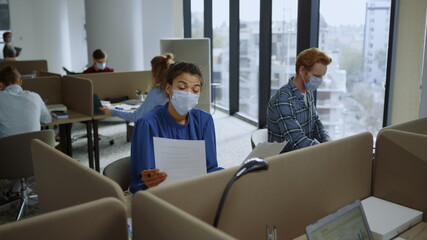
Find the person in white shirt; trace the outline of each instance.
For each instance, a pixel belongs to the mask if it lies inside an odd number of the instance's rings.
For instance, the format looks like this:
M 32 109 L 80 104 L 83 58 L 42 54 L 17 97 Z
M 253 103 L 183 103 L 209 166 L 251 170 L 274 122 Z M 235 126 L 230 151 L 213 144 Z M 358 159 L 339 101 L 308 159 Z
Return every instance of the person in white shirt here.
M 22 81 L 20 78 L 20 74 L 16 68 L 11 66 L 7 66 L 0 70 L 0 138 L 23 133 L 37 131 L 41 130 L 41 123 L 48 123 L 52 120 L 51 115 L 40 96 L 36 93 L 21 89 Z

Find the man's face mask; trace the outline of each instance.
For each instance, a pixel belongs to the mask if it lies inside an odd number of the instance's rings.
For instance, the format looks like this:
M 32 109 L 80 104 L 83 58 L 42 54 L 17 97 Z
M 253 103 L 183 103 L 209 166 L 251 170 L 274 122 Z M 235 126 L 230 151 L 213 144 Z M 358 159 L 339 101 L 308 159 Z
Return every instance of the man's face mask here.
M 99 70 L 103 70 L 106 66 L 106 63 L 102 63 L 96 62 L 96 68 L 101 69 Z
M 171 98 L 171 102 L 177 112 L 182 116 L 187 114 L 190 110 L 194 108 L 194 106 L 198 104 L 199 95 L 191 93 L 191 92 L 177 90 L 173 90 L 173 95 Z
M 310 78 L 309 82 L 306 82 L 305 79 L 303 79 L 304 81 L 305 88 L 311 92 L 312 92 L 318 89 L 318 88 L 321 84 L 323 80 L 322 78 L 317 77 L 310 74 L 311 75 Z

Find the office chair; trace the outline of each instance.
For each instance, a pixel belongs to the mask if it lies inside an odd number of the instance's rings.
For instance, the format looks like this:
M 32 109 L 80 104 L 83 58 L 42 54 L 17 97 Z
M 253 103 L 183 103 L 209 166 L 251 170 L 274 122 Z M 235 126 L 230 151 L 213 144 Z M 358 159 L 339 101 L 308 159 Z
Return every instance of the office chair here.
M 267 142 L 268 140 L 268 129 L 258 129 L 254 131 L 251 136 L 251 141 L 252 149 L 253 149 L 260 143 Z
M 109 164 L 105 167 L 103 171 L 103 175 L 111 179 L 117 183 L 119 184 L 123 191 L 125 191 L 129 188 L 130 184 L 131 167 L 130 164 L 130 157 L 124 157 Z
M 20 209 L 15 220 L 20 220 L 22 217 L 25 209 L 34 202 L 37 202 L 37 196 L 28 196 L 29 187 L 26 184 L 26 178 L 34 176 L 34 172 L 31 154 L 31 141 L 34 139 L 39 139 L 51 146 L 54 146 L 55 142 L 55 134 L 53 130 L 45 130 L 39 131 L 15 135 L 3 138 L 0 139 L 0 152 L 2 157 L 0 159 L 0 179 L 21 179 L 19 198 L 0 207 L 0 209 L 6 209 L 16 202 L 20 200 Z

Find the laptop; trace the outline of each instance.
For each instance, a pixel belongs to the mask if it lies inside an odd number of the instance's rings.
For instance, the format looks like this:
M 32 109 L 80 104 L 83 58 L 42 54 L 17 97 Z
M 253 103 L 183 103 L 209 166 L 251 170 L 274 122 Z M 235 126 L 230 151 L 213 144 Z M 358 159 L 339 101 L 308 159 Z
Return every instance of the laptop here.
M 360 200 L 356 200 L 356 201 L 348 205 L 347 205 L 333 213 L 306 227 L 305 229 L 308 240 L 339 240 L 344 239 L 367 240 L 373 240 L 373 236 L 370 230 L 362 205 Z

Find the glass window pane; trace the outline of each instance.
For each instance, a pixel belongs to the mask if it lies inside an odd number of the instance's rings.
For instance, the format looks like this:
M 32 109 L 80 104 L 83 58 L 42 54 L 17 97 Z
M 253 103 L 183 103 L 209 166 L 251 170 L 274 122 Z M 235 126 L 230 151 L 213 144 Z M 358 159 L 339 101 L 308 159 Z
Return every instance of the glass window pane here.
M 239 113 L 244 116 L 252 120 L 257 122 L 258 115 L 259 91 L 258 83 L 259 73 L 259 27 L 260 5 L 260 0 L 245 0 L 240 2 L 240 55 L 239 84 Z
M 213 48 L 212 52 L 213 56 L 213 77 L 212 75 L 213 83 L 212 94 L 214 98 L 214 104 L 226 109 L 230 108 L 229 107 L 229 0 L 214 0 L 213 3 L 213 44 Z
M 370 132 L 375 136 L 382 127 L 384 103 L 386 70 L 386 62 L 388 49 L 389 27 L 391 0 L 353 0 L 349 1 L 335 0 L 321 0 L 320 5 L 319 48 L 324 51 L 333 59 L 323 83 L 317 92 L 317 109 L 321 119 L 333 140 L 366 131 Z
M 204 23 L 204 0 L 191 0 L 191 19 L 192 25 L 191 23 L 192 33 L 192 38 L 203 38 L 204 34 L 204 27 L 203 29 Z
M 298 0 L 273 0 L 272 4 L 272 32 L 271 55 L 271 95 L 288 82 L 289 78 L 295 75 L 296 46 L 297 26 L 297 12 Z

